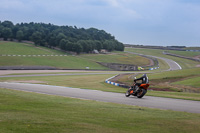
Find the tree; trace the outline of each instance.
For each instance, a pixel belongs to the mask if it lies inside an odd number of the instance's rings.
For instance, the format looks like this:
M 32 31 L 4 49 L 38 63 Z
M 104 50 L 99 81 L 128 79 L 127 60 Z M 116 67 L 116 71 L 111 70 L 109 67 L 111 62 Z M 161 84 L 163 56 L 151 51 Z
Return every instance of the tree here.
M 79 43 L 75 43 L 73 46 L 72 50 L 78 54 L 80 54 L 81 53 L 83 49 L 81 45 Z
M 3 27 L 0 23 L 0 38 L 4 36 L 2 35 L 3 33 Z
M 62 39 L 59 44 L 59 46 L 62 50 L 66 50 L 66 45 L 67 41 L 64 39 Z
M 96 45 L 94 41 L 95 40 L 86 40 L 86 42 L 88 46 L 88 52 L 89 52 L 93 51 L 96 47 Z
M 42 36 L 40 32 L 37 31 L 33 33 L 31 37 L 31 39 L 35 44 L 36 45 L 40 45 L 42 37 L 41 39 L 41 35 Z
M 3 26 L 9 28 L 13 28 L 14 25 L 13 24 L 11 21 L 5 21 L 1 23 Z
M 3 37 L 5 41 L 8 41 L 6 40 L 12 36 L 12 32 L 11 28 L 3 28 L 2 33 L 2 37 Z
M 83 53 L 84 52 L 88 53 L 89 52 L 87 42 L 85 40 L 81 40 L 76 43 L 82 46 Z
M 66 37 L 63 33 L 59 33 L 56 37 L 56 42 L 58 46 L 59 42 L 63 39 L 66 39 Z
M 96 46 L 95 50 L 96 48 L 99 52 L 102 48 L 102 43 L 101 42 L 96 40 L 95 42 Z
M 75 44 L 69 41 L 67 41 L 66 44 L 66 51 L 73 51 L 73 46 Z
M 55 47 L 56 45 L 56 36 L 54 34 L 50 34 L 48 38 L 49 38 L 48 40 L 48 44 L 51 48 L 52 46 Z
M 19 30 L 18 32 L 17 30 L 16 37 L 17 38 L 20 43 L 22 39 L 24 35 L 23 36 L 23 31 Z
M 103 47 L 103 48 L 109 51 L 111 51 L 115 49 L 115 45 L 113 41 L 114 40 L 106 40 L 105 42 L 104 40 Z
M 95 49 L 100 50 L 103 48 L 108 50 L 110 51 L 114 50 L 118 50 L 123 51 L 124 47 L 122 43 L 118 42 L 115 38 L 115 37 L 108 33 L 103 30 L 99 30 L 95 28 L 83 29 L 85 28 L 78 28 L 75 26 L 57 26 L 52 24 L 36 23 L 33 22 L 29 23 L 19 23 L 15 25 L 10 21 L 3 21 L 5 22 L 0 22 L 0 38 L 4 37 L 4 40 L 7 40 L 8 38 L 13 39 L 18 39 L 19 41 L 23 40 L 32 41 L 36 44 L 34 45 L 39 45 L 51 47 L 62 47 L 60 48 L 65 49 L 68 51 L 73 51 L 74 46 L 76 43 L 80 45 L 75 47 L 80 47 L 81 51 L 88 53 Z M 66 41 L 64 46 L 64 44 L 63 39 Z
M 124 45 L 122 43 L 118 42 L 116 44 L 116 50 L 119 51 L 124 51 Z

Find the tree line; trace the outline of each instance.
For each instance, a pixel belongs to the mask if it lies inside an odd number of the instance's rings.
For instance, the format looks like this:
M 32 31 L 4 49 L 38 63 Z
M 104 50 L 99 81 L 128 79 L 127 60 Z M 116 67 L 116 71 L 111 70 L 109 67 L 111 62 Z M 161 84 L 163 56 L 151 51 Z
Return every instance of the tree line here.
M 53 47 L 57 47 L 61 49 L 66 51 L 70 51 L 78 53 L 84 52 L 88 53 L 96 49 L 96 50 L 100 51 L 101 49 L 105 49 L 109 51 L 117 50 L 118 51 L 124 51 L 124 45 L 120 42 L 115 39 L 115 37 L 108 33 L 103 30 L 99 30 L 95 28 L 91 28 L 87 29 L 83 28 L 78 28 L 75 26 L 59 26 L 51 24 L 39 23 L 29 22 L 31 23 L 18 23 L 14 25 L 11 21 L 5 21 L 1 22 L 0 20 L 0 38 L 3 38 L 5 41 L 9 39 L 10 40 L 17 39 L 19 42 L 23 40 L 32 41 L 33 41 L 35 45 L 39 45 L 52 48 Z

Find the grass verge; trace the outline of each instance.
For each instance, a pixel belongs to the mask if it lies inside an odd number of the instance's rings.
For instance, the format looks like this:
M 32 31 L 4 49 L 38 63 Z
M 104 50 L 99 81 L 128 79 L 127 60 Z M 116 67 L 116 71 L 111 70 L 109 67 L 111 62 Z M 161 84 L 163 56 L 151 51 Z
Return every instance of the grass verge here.
M 166 50 L 152 49 L 136 48 L 125 48 L 126 52 L 127 51 L 138 53 L 147 55 L 151 55 L 155 56 L 162 57 L 174 60 L 175 61 L 184 69 L 193 68 L 200 64 L 199 62 L 194 61 L 190 60 L 177 57 L 170 56 L 168 55 L 164 55 L 163 52 L 164 51 Z M 172 50 L 168 50 L 168 52 L 175 52 Z M 187 54 L 187 51 L 185 51 L 185 54 Z
M 76 75 L 72 76 L 56 76 L 36 77 L 24 77 L 0 78 L 0 82 L 22 82 L 46 84 L 50 85 L 63 86 L 71 87 L 88 89 L 99 90 L 104 91 L 121 93 L 125 93 L 126 89 L 108 84 L 103 81 L 108 78 L 113 76 L 115 75 Z M 167 92 L 153 91 L 149 91 L 148 90 L 147 95 L 151 96 L 166 97 L 173 98 L 177 98 L 191 100 L 195 100 L 200 101 L 200 93 L 195 93 L 175 92 Z M 124 81 L 129 81 L 125 77 Z M 133 80 L 130 80 L 130 84 L 132 81 Z M 120 79 L 123 80 L 123 79 L 124 78 Z
M 13 132 L 18 133 L 27 132 L 31 133 L 40 132 L 46 132 L 51 133 L 60 132 L 58 133 L 67 132 L 94 133 L 111 132 L 129 133 L 135 132 L 139 133 L 152 132 L 158 132 L 162 131 L 164 133 L 174 132 L 178 133 L 189 132 L 195 133 L 199 132 L 200 128 L 200 114 L 195 114 L 189 113 L 164 110 L 152 109 L 140 107 L 116 104 L 85 100 L 76 99 L 56 96 L 23 92 L 5 89 L 0 89 L 0 132 L 5 133 L 9 133 Z
M 86 67 L 90 67 L 88 68 L 92 69 L 106 70 L 109 68 L 107 68 L 96 63 L 97 62 L 90 61 L 86 59 L 77 58 L 76 56 L 70 56 L 72 55 L 64 57 L 55 56 L 51 57 L 52 56 L 46 57 L 20 57 L 0 56 L 0 66 L 49 66 L 58 68 L 73 69 L 86 69 Z
M 119 87 L 108 84 L 103 81 L 108 78 L 114 76 L 113 74 L 109 75 L 82 75 L 58 76 L 54 76 L 36 77 L 14 77 L 4 78 L 0 78 L 0 81 L 4 81 L 8 82 L 13 81 L 11 82 L 20 81 L 32 81 L 30 80 L 40 81 L 44 82 L 44 84 L 62 86 L 71 87 L 87 89 L 92 89 L 104 91 L 117 92 L 122 93 L 126 90 L 123 88 Z
M 127 53 L 121 52 L 117 52 L 115 51 L 110 54 L 103 54 L 97 55 L 85 54 L 78 56 L 83 58 L 85 59 L 92 60 L 98 62 L 112 63 L 127 64 L 132 64 L 140 66 L 145 66 L 150 64 L 150 60 L 144 57 L 140 56 Z
M 191 100 L 200 101 L 200 94 L 198 93 L 181 92 L 175 92 L 161 91 L 152 91 L 150 89 L 146 95 L 151 96 L 160 97 L 173 98 L 178 99 Z

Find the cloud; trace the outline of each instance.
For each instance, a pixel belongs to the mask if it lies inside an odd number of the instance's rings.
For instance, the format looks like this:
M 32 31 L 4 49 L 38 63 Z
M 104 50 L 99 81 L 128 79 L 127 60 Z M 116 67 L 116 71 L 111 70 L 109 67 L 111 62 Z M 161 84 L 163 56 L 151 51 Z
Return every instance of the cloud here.
M 11 0 L 7 1 L 1 1 L 1 2 L 0 6 L 1 10 L 13 9 L 17 9 L 24 8 L 24 6 L 23 2 L 22 2 L 18 0 Z
M 200 33 L 200 26 L 199 28 L 200 18 L 199 16 L 200 12 L 200 0 L 55 0 L 1 0 L 0 9 L 0 21 L 9 20 L 13 21 L 14 23 L 21 22 L 38 22 L 51 23 L 59 25 L 75 25 L 78 27 L 82 27 L 86 28 L 93 27 L 103 29 L 115 36 L 118 40 L 127 43 L 154 44 L 160 44 L 164 45 L 169 44 L 187 44 L 185 43 L 197 44 L 200 42 L 200 38 L 198 36 Z
M 119 0 L 104 0 L 104 1 L 109 3 L 111 5 L 109 6 L 115 7 L 119 7 L 120 3 L 119 5 Z

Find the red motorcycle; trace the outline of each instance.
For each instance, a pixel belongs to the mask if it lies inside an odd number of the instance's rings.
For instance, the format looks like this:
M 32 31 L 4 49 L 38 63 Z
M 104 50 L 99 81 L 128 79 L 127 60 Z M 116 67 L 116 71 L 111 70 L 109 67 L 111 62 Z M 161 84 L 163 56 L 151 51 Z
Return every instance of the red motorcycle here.
M 137 86 L 136 81 L 133 86 L 132 86 L 126 91 L 125 96 L 128 97 L 131 95 L 136 96 L 139 98 L 142 98 L 147 92 L 147 88 L 148 90 L 149 84 L 147 83 L 143 83 L 138 85 Z

